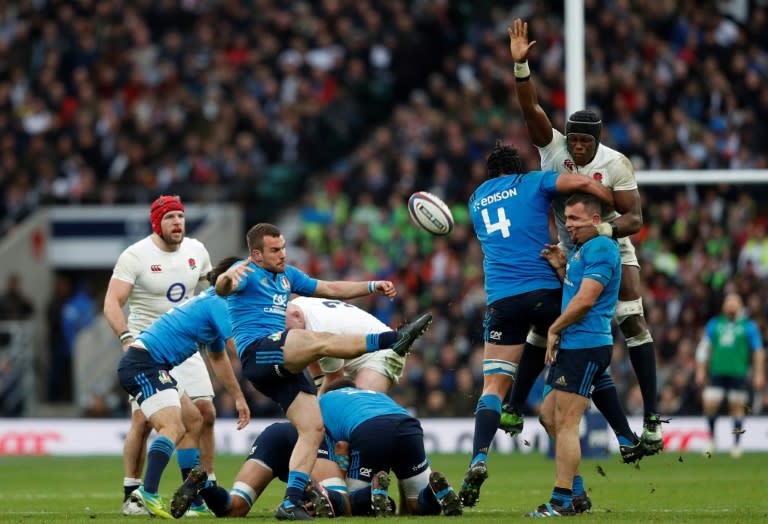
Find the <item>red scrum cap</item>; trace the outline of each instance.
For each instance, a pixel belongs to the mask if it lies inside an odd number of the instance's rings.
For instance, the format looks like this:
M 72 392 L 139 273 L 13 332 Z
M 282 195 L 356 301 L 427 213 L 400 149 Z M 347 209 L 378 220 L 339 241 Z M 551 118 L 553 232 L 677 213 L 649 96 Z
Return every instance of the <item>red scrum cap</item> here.
M 152 230 L 155 234 L 161 235 L 161 221 L 165 214 L 172 211 L 180 211 L 184 212 L 184 206 L 178 196 L 162 195 L 151 204 L 150 218 Z

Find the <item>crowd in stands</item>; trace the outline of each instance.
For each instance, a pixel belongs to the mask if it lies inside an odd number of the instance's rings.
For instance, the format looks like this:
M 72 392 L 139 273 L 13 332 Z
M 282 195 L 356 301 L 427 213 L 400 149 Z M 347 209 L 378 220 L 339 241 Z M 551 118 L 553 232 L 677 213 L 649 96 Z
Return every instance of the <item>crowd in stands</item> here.
M 219 200 L 240 202 L 249 225 L 283 209 L 267 208 L 265 197 L 278 165 L 302 175 L 289 196 L 299 195 L 300 236 L 288 245 L 289 259 L 312 274 L 325 279 L 391 279 L 397 284 L 398 299 L 365 299 L 358 303 L 392 326 L 430 307 L 436 320 L 409 357 L 405 374 L 391 395 L 420 416 L 471 415 L 482 383 L 482 322 L 485 304 L 481 253 L 467 219 L 466 199 L 485 178 L 485 158 L 497 138 L 515 145 L 531 171 L 539 167 L 515 98 L 506 29 L 517 15 L 528 21 L 535 44 L 530 60 L 540 102 L 558 130 L 565 128 L 563 2 L 480 2 L 339 0 L 287 3 L 269 1 L 175 2 L 78 1 L 30 2 L 0 10 L 0 180 L 2 233 L 43 203 L 146 202 L 159 192 L 174 192 L 191 201 Z M 761 2 L 586 0 L 586 103 L 604 116 L 603 142 L 627 154 L 637 169 L 768 169 L 768 128 L 768 8 Z M 646 315 L 658 349 L 660 408 L 665 415 L 700 414 L 700 393 L 693 384 L 694 353 L 705 322 L 718 313 L 725 289 L 738 289 L 766 340 L 768 331 L 768 185 L 713 185 L 641 186 L 645 225 L 633 239 L 641 259 Z M 433 237 L 413 227 L 404 204 L 414 190 L 429 190 L 450 203 L 457 225 L 450 237 Z M 629 414 L 640 414 L 642 402 L 618 331 L 612 371 Z M 270 402 L 253 395 L 252 414 L 277 415 Z M 232 409 L 222 390 L 217 405 L 223 415 Z

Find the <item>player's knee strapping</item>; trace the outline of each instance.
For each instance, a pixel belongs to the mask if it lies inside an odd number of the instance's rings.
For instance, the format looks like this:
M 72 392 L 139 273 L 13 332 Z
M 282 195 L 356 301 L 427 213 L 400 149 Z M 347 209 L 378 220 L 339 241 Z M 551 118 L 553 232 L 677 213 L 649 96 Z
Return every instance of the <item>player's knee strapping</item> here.
M 518 364 L 516 363 L 500 359 L 483 359 L 483 375 L 490 375 L 499 374 L 508 376 L 513 379 L 514 379 L 517 372 Z
M 620 325 L 629 318 L 635 316 L 643 316 L 644 312 L 642 299 L 638 299 L 629 301 L 618 301 L 616 308 L 616 315 L 618 324 Z M 647 328 L 640 333 L 625 340 L 628 348 L 637 347 L 653 341 L 653 339 Z

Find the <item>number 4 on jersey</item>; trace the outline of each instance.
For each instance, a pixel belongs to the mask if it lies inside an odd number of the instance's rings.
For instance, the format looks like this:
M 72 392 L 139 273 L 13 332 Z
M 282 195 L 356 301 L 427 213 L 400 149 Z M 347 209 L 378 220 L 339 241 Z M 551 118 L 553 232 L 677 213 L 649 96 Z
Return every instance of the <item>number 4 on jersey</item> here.
M 511 221 L 506 218 L 505 210 L 502 206 L 497 209 L 498 222 L 491 223 L 488 211 L 487 209 L 482 209 L 481 213 L 486 229 L 487 235 L 497 231 L 501 231 L 502 237 L 506 238 L 510 236 L 510 231 Z

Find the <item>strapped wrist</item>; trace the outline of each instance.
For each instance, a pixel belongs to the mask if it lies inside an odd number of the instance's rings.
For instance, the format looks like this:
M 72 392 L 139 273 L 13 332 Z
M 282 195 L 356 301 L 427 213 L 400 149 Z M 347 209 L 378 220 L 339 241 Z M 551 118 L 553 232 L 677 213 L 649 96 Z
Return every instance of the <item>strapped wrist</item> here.
M 371 294 L 375 293 L 376 291 L 376 281 L 369 281 L 368 284 L 368 293 Z
M 521 63 L 515 61 L 513 72 L 514 70 L 514 76 L 517 81 L 527 81 L 530 77 L 530 71 L 527 59 L 526 61 Z
M 132 332 L 128 330 L 125 330 L 127 331 L 123 331 L 119 336 L 119 339 L 122 344 L 125 344 L 127 341 L 135 339 L 135 338 Z

